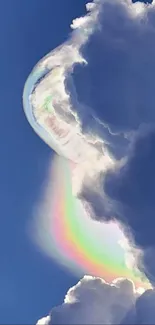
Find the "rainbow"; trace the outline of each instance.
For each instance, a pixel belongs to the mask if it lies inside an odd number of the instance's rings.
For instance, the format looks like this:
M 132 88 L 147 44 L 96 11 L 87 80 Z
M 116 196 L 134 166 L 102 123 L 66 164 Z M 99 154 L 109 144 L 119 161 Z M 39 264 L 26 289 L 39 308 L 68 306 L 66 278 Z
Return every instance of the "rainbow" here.
M 144 276 L 138 270 L 134 271 L 132 267 L 127 267 L 126 258 L 126 251 L 120 244 L 125 238 L 120 228 L 114 223 L 108 224 L 100 223 L 89 218 L 81 202 L 73 196 L 71 179 L 72 167 L 69 161 L 56 155 L 52 165 L 50 178 L 51 184 L 48 188 L 44 201 L 43 207 L 40 209 L 41 213 L 35 220 L 36 227 L 37 241 L 41 248 L 51 257 L 55 259 L 66 267 L 71 271 L 78 276 L 82 276 L 86 274 L 100 277 L 110 283 L 118 277 L 130 278 L 134 283 L 136 288 L 140 287 L 145 289 L 150 288 L 150 284 Z

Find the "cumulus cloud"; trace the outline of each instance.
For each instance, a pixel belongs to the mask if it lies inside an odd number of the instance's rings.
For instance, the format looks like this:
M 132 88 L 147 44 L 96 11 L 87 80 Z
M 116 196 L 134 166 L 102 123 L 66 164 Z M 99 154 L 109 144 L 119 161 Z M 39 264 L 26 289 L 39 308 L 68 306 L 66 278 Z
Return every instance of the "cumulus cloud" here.
M 123 226 L 125 231 L 132 240 L 143 251 L 139 264 L 154 284 L 155 268 L 153 257 L 155 249 L 154 221 L 155 207 L 155 176 L 154 172 L 155 160 L 155 90 L 155 0 L 150 5 L 138 2 L 134 3 L 130 0 L 95 0 L 87 5 L 87 13 L 84 17 L 75 19 L 71 25 L 73 32 L 70 39 L 58 49 L 46 58 L 44 65 L 48 68 L 58 67 L 56 78 L 52 79 L 50 74 L 46 84 L 55 91 L 54 108 L 59 119 L 71 125 L 76 129 L 82 140 L 80 145 L 85 155 L 84 163 L 77 167 L 73 182 L 77 183 L 80 177 L 78 185 L 74 184 L 76 194 L 87 206 L 90 216 L 102 221 L 118 220 Z M 74 288 L 70 289 L 62 305 L 54 308 L 49 316 L 44 320 L 49 324 L 84 324 L 104 323 L 109 324 L 123 323 L 142 324 L 155 322 L 155 290 L 147 291 L 138 298 L 134 291 L 128 281 L 123 280 L 111 286 L 100 279 L 86 277 L 77 284 Z M 36 91 L 32 101 L 35 107 L 41 100 Z M 75 152 L 74 148 L 80 147 L 72 141 L 71 152 Z M 46 89 L 37 87 L 39 95 Z M 54 85 L 49 82 L 54 79 Z M 41 115 L 37 116 L 37 111 L 36 116 L 41 119 Z
M 85 276 L 82 280 L 77 283 L 74 287 L 70 288 L 64 300 L 64 303 L 61 305 L 52 309 L 49 320 L 48 324 L 100 324 L 119 324 L 124 317 L 128 310 L 134 305 L 135 301 L 135 295 L 133 283 L 128 280 L 117 280 L 115 284 L 111 284 L 106 283 L 103 279 L 98 278 L 94 278 L 90 276 Z
M 102 221 L 108 221 L 114 218 L 123 223 L 125 231 L 130 235 L 137 245 L 143 249 L 144 254 L 140 262 L 141 268 L 143 263 L 146 267 L 146 271 L 153 282 L 155 268 L 153 261 L 148 256 L 148 251 L 153 250 L 155 245 L 154 234 L 154 218 L 155 208 L 154 204 L 155 182 L 154 174 L 155 156 L 155 113 L 154 109 L 155 97 L 154 93 L 155 77 L 154 69 L 155 65 L 155 0 L 150 6 L 143 3 L 133 3 L 129 0 L 101 0 L 94 2 L 93 10 L 98 13 L 91 33 L 79 48 L 79 53 L 87 64 L 75 63 L 71 74 L 69 85 L 66 78 L 66 85 L 68 92 L 72 79 L 77 99 L 76 112 L 81 122 L 83 132 L 86 133 L 90 130 L 102 138 L 108 150 L 116 159 L 113 166 L 97 173 L 95 178 L 84 175 L 82 184 L 78 192 L 78 196 L 89 204 L 90 215 Z M 85 27 L 82 23 L 81 30 Z
M 155 206 L 154 200 L 155 186 L 155 177 L 154 173 L 155 159 L 155 130 L 151 128 L 143 133 L 140 133 L 134 140 L 129 150 L 129 152 L 123 164 L 114 170 L 108 172 L 104 175 L 102 185 L 103 183 L 104 197 L 107 199 L 101 200 L 101 195 L 97 196 L 98 200 L 96 200 L 96 192 L 88 187 L 87 187 L 83 193 L 97 216 L 102 220 L 110 221 L 113 216 L 124 225 L 124 229 L 128 235 L 130 234 L 138 246 L 142 248 L 143 254 L 140 266 L 145 265 L 145 271 L 154 284 L 155 266 L 153 258 L 155 246 L 154 222 Z M 86 186 L 85 183 L 83 189 Z
M 78 100 L 91 109 L 91 114 L 102 122 L 110 131 L 110 133 L 117 133 L 130 131 L 138 128 L 141 123 L 149 123 L 154 121 L 154 84 L 155 78 L 153 68 L 155 63 L 154 18 L 155 12 L 154 3 L 150 6 L 138 3 L 132 4 L 131 0 L 115 1 L 109 0 L 95 1 L 99 7 L 99 11 L 96 24 L 93 32 L 89 37 L 86 43 L 80 47 L 80 53 L 87 63 L 84 67 L 79 64 L 75 64 L 72 76 L 77 93 Z
M 63 303 L 59 306 L 53 308 L 48 316 L 43 318 L 37 322 L 37 325 L 79 324 L 135 324 L 154 324 L 155 320 L 155 292 L 152 290 L 148 290 L 142 294 L 136 293 L 133 283 L 129 280 L 121 278 L 117 279 L 111 284 L 107 283 L 102 279 L 89 276 L 86 276 L 79 281 L 76 285 L 68 290 Z
M 74 20 L 71 25 L 73 32 L 70 39 L 64 44 L 51 53 L 38 64 L 39 67 L 47 69 L 48 73 L 39 82 L 31 95 L 31 102 L 34 108 L 34 114 L 37 121 L 50 132 L 54 117 L 50 117 L 50 112 L 45 110 L 41 105 L 45 95 L 52 91 L 53 97 L 54 112 L 63 128 L 68 127 L 66 138 L 60 136 L 59 146 L 69 158 L 79 163 L 73 182 L 80 181 L 75 188 L 75 193 L 82 199 L 89 203 L 95 218 L 109 220 L 114 217 L 126 222 L 133 228 L 123 210 L 124 201 L 119 197 L 119 191 L 111 188 L 116 179 L 116 175 L 126 181 L 124 174 L 129 172 L 131 164 L 136 161 L 143 165 L 136 157 L 141 155 L 142 150 L 143 159 L 149 160 L 148 151 L 144 149 L 143 144 L 139 146 L 141 134 L 143 140 L 148 137 L 148 132 L 143 129 L 153 129 L 155 121 L 154 106 L 154 94 L 155 76 L 154 72 L 155 60 L 155 0 L 150 6 L 138 2 L 134 3 L 130 0 L 95 0 L 87 5 L 88 14 Z M 136 190 L 129 199 L 132 210 L 137 194 Z M 132 185 L 134 189 L 134 181 L 137 182 L 137 173 L 134 172 Z M 141 188 L 141 198 L 144 202 L 145 196 Z M 148 171 L 147 165 L 145 171 L 147 175 Z M 153 167 L 149 166 L 149 173 Z M 146 211 L 149 205 L 145 204 Z M 154 178 L 150 177 L 150 183 Z M 120 219 L 120 208 L 122 215 Z M 134 196 L 134 200 L 130 199 Z M 153 144 L 153 137 L 151 143 Z

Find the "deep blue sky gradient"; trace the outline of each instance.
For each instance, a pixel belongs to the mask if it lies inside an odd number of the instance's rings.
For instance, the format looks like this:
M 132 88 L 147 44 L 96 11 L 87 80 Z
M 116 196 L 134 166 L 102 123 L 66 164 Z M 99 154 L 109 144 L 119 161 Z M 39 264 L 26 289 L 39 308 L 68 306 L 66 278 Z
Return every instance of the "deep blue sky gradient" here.
M 1 62 L 0 85 L 0 197 L 0 324 L 31 324 L 41 317 L 47 314 L 52 306 L 61 303 L 68 288 L 74 284 L 77 280 L 39 252 L 29 239 L 27 232 L 27 227 L 32 215 L 32 208 L 38 197 L 47 172 L 47 168 L 51 155 L 51 150 L 34 133 L 24 116 L 22 104 L 22 93 L 25 80 L 33 67 L 39 59 L 66 39 L 71 31 L 69 25 L 73 19 L 85 13 L 85 0 L 16 0 L 0 0 L 0 33 L 1 47 L 0 54 Z

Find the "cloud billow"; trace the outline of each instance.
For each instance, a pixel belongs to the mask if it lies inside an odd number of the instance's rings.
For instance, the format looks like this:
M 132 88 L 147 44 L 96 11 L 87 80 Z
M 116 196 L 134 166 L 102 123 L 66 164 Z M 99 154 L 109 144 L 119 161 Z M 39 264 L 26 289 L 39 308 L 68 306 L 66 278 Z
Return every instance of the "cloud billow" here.
M 103 0 L 101 1 L 94 1 L 99 8 L 96 24 L 92 33 L 81 47 L 79 51 L 88 64 L 75 63 L 72 73 L 72 77 L 78 102 L 87 108 L 83 113 L 76 107 L 83 126 L 83 132 L 90 128 L 90 115 L 91 117 L 91 132 L 102 134 L 108 149 L 116 158 L 119 150 L 120 158 L 112 168 L 99 172 L 93 180 L 85 176 L 78 196 L 88 202 L 92 212 L 90 215 L 101 221 L 108 221 L 114 218 L 125 225 L 123 226 L 132 237 L 136 245 L 143 249 L 144 255 L 144 266 L 147 252 L 155 247 L 154 231 L 155 223 L 154 219 L 155 211 L 155 176 L 154 172 L 155 160 L 155 1 L 150 6 L 138 3 L 133 4 L 130 0 Z M 147 260 L 148 267 L 151 280 L 155 275 L 155 268 L 152 262 Z M 98 121 L 99 129 L 94 125 Z
M 109 325 L 116 324 L 129 325 L 155 324 L 155 292 L 152 290 L 147 290 L 144 294 L 140 295 L 136 293 L 132 282 L 126 279 L 116 279 L 115 283 L 108 284 L 103 279 L 90 277 L 91 276 L 86 276 L 78 282 L 74 287 L 70 288 L 65 297 L 63 304 L 53 308 L 48 316 L 38 321 L 36 325 L 66 325 L 72 324 L 76 325 L 81 324 L 85 325 L 90 324 L 104 324 Z
M 97 118 L 113 132 L 117 133 L 126 132 L 137 129 L 143 123 L 149 123 L 155 121 L 154 105 L 155 97 L 154 93 L 155 77 L 154 69 L 155 63 L 155 6 L 147 7 L 138 15 L 134 15 L 134 5 L 129 1 L 118 1 L 105 0 L 102 1 L 95 29 L 88 39 L 86 44 L 82 45 L 80 50 L 87 63 L 86 65 L 76 64 L 73 71 L 73 79 L 79 101 L 81 102 L 92 110 L 92 115 Z
M 140 267 L 154 284 L 155 274 L 154 254 L 155 250 L 155 160 L 155 0 L 150 6 L 142 3 L 133 3 L 129 0 L 95 0 L 87 6 L 88 12 L 86 16 L 74 20 L 71 26 L 74 31 L 69 41 L 49 56 L 49 65 L 56 61 L 62 70 L 59 82 L 54 89 L 58 91 L 58 102 L 54 105 L 59 105 L 61 109 L 57 112 L 61 120 L 65 115 L 72 124 L 74 120 L 74 128 L 78 127 L 82 148 L 84 141 L 89 145 L 84 147 L 83 151 L 85 156 L 84 163 L 78 165 L 76 181 L 80 181 L 76 195 L 83 201 L 91 217 L 104 222 L 114 219 L 120 223 L 129 237 L 137 247 L 141 249 L 142 253 L 139 263 Z M 122 280 L 113 284 L 107 284 L 103 279 L 85 277 L 76 286 L 69 290 L 63 304 L 52 309 L 52 313 L 37 324 L 62 324 L 155 324 L 155 290 L 148 290 L 140 296 L 134 290 L 129 280 Z M 71 140 L 71 151 L 75 152 L 75 145 Z M 92 145 L 97 151 L 91 151 Z M 86 157 L 91 157 L 88 162 Z M 92 155 L 86 155 L 90 151 Z

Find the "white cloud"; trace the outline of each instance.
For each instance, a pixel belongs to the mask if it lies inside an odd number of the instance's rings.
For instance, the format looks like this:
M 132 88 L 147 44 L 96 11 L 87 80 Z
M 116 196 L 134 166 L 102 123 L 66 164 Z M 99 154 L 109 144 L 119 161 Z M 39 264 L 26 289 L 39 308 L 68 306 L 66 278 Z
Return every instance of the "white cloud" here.
M 129 311 L 130 309 L 134 307 L 137 295 L 134 286 L 132 282 L 126 279 L 116 279 L 115 283 L 109 284 L 102 279 L 89 276 L 86 276 L 78 282 L 75 286 L 69 289 L 65 297 L 63 304 L 52 309 L 50 316 L 45 317 L 37 323 L 38 325 L 49 324 L 51 325 L 58 324 L 120 324 Z
M 114 169 L 127 161 L 126 157 L 131 139 L 130 135 L 139 132 L 141 123 L 155 123 L 154 105 L 153 100 L 155 78 L 153 73 L 155 62 L 155 47 L 154 36 L 155 30 L 152 19 L 155 12 L 155 2 L 150 6 L 139 3 L 134 3 L 130 0 L 95 0 L 87 5 L 87 15 L 74 19 L 71 25 L 73 31 L 69 40 L 47 55 L 37 66 L 49 71 L 40 82 L 31 96 L 31 101 L 34 107 L 34 112 L 38 122 L 52 136 L 51 127 L 50 112 L 42 110 L 42 105 L 46 96 L 52 93 L 53 110 L 60 128 L 66 130 L 66 135 L 56 139 L 56 145 L 50 141 L 52 147 L 79 164 L 74 171 L 73 186 L 74 194 L 87 201 L 93 206 L 93 196 L 98 201 L 98 210 L 93 209 L 90 214 L 102 219 L 111 213 L 108 199 L 103 190 L 104 175 L 110 169 Z M 76 71 L 77 65 L 80 70 Z
M 130 170 L 132 160 L 129 155 L 134 153 L 128 149 L 135 135 L 139 132 L 141 125 L 155 123 L 154 103 L 155 67 L 155 0 L 150 6 L 139 3 L 132 4 L 130 0 L 95 0 L 87 6 L 88 12 L 86 16 L 75 19 L 70 26 L 73 30 L 71 37 L 67 42 L 51 53 L 40 63 L 41 67 L 47 68 L 51 71 L 42 81 L 31 98 L 34 106 L 41 105 L 42 96 L 46 91 L 46 96 L 51 90 L 54 94 L 53 104 L 59 123 L 65 123 L 72 128 L 68 141 L 69 148 L 65 155 L 74 160 L 77 152 L 75 148 L 79 149 L 80 162 L 82 162 L 77 168 L 74 180 L 74 191 L 80 198 L 89 202 L 93 208 L 93 217 L 102 219 L 112 217 L 111 211 L 115 212 L 117 218 L 119 218 L 119 212 L 123 213 L 121 220 L 130 227 L 139 245 L 148 247 L 153 243 L 147 239 L 155 237 L 150 228 L 154 229 L 150 210 L 154 212 L 150 203 L 145 215 L 148 220 L 150 236 L 147 229 L 142 229 L 141 215 L 143 211 L 137 212 L 136 191 L 131 207 L 126 198 L 121 199 L 114 196 L 114 200 L 110 200 L 109 196 L 105 194 L 103 189 L 104 177 L 108 169 L 115 169 L 123 163 L 123 171 Z M 126 313 L 135 302 L 135 294 L 131 287 L 130 282 L 117 282 L 112 286 L 99 279 L 95 279 L 86 277 L 77 284 L 74 288 L 70 289 L 62 305 L 53 309 L 50 317 L 44 319 L 47 323 L 54 324 L 91 324 L 100 323 L 113 324 L 120 323 Z M 42 110 L 36 110 L 35 114 L 39 122 L 50 132 L 50 127 L 44 123 L 49 113 L 42 115 Z M 124 179 L 119 179 L 121 186 L 126 180 L 126 173 Z M 146 199 L 146 195 L 140 200 L 141 204 Z M 113 194 L 114 186 L 111 186 L 111 193 Z M 134 202 L 136 206 L 133 214 Z M 147 238 L 143 235 L 147 231 Z M 140 174 L 136 173 L 134 179 Z M 124 207 L 120 206 L 123 201 Z M 128 184 L 130 188 L 130 178 Z M 134 220 L 130 220 L 133 215 Z
M 51 317 L 49 316 L 45 316 L 47 317 L 44 317 L 39 320 L 38 319 L 37 325 L 48 325 L 50 323 L 51 319 Z

